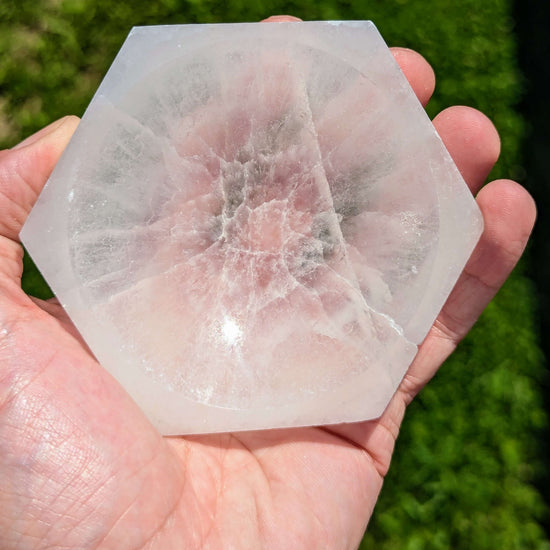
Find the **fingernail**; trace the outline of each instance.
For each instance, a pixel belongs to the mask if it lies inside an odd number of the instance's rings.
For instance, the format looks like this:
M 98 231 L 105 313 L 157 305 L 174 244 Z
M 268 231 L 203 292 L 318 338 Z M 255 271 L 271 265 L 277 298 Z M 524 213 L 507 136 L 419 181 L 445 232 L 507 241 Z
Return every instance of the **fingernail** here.
M 261 21 L 264 22 L 302 22 L 302 19 L 299 18 L 291 15 L 273 15 Z
M 66 116 L 51 123 L 37 132 L 28 137 L 24 140 L 10 149 L 15 150 L 32 145 L 39 140 L 51 134 L 57 130 L 67 122 L 67 120 L 71 118 L 70 116 Z

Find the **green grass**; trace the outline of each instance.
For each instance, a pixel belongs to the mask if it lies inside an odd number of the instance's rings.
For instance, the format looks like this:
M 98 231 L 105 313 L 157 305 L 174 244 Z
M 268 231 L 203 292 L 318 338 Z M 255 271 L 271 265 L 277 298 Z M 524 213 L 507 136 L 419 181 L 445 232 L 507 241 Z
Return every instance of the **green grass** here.
M 477 550 L 548 549 L 550 544 L 540 524 L 548 511 L 534 484 L 543 467 L 539 439 L 547 421 L 539 388 L 544 369 L 533 326 L 533 289 L 520 270 L 516 272 L 498 295 L 462 346 L 412 405 L 406 417 L 391 470 L 362 548 L 380 550 L 471 549 Z M 0 143 L 7 147 L 54 119 L 69 113 L 81 114 L 132 25 L 232 21 L 254 21 L 275 13 L 291 13 L 306 19 L 373 19 L 389 44 L 418 49 L 434 66 L 439 81 L 436 93 L 428 108 L 430 116 L 452 104 L 467 104 L 483 110 L 493 119 L 502 136 L 502 158 L 493 172 L 493 177 L 515 177 L 523 171 L 519 151 L 526 124 L 514 109 L 523 89 L 517 63 L 510 1 L 500 0 L 414 0 L 374 0 L 267 2 L 196 0 L 178 1 L 32 0 L 3 0 L 0 7 Z M 43 296 L 48 292 L 28 261 L 23 279 L 27 289 Z

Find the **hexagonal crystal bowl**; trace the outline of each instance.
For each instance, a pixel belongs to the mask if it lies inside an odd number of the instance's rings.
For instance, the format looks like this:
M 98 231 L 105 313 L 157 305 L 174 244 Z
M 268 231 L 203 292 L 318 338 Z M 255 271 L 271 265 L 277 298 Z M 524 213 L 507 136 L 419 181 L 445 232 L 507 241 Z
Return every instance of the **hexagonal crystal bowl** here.
M 369 22 L 309 22 L 145 27 L 133 29 L 111 67 L 21 232 L 22 241 L 100 363 L 115 376 L 160 430 L 167 434 L 240 430 L 359 421 L 380 415 L 392 396 L 477 242 L 482 228 L 481 214 L 452 160 L 374 25 Z

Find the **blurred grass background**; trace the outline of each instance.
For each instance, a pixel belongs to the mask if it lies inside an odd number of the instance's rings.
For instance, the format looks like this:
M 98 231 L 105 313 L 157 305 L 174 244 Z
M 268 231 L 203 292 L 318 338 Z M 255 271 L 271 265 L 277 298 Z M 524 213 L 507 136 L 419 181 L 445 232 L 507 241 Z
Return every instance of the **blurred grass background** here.
M 410 408 L 401 431 L 392 467 L 361 548 L 374 550 L 459 549 L 550 549 L 550 540 L 545 530 L 548 519 L 547 486 L 544 439 L 548 425 L 544 407 L 545 367 L 535 324 L 539 295 L 525 272 L 525 260 L 495 299 L 464 343 Z M 256 21 L 275 13 L 289 13 L 305 19 L 373 19 L 389 45 L 410 46 L 423 54 L 433 66 L 438 78 L 437 90 L 427 110 L 431 116 L 451 104 L 466 104 L 482 110 L 493 120 L 502 137 L 502 156 L 491 177 L 527 178 L 522 150 L 529 127 L 517 108 L 527 85 L 518 65 L 518 40 L 513 2 L 505 0 L 310 0 L 246 2 L 242 0 L 135 0 L 1 0 L 0 11 L 0 146 L 8 147 L 53 120 L 70 113 L 81 115 L 132 25 Z M 23 282 L 27 292 L 46 297 L 49 291 L 27 258 Z

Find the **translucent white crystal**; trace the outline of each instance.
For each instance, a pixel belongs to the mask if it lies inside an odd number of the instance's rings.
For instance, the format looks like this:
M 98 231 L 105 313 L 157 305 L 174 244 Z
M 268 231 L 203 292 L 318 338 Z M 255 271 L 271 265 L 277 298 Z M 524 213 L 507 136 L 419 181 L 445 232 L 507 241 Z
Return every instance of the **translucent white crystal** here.
M 22 241 L 101 364 L 114 375 L 164 434 L 223 431 L 357 421 L 381 415 L 460 273 L 482 230 L 481 214 L 450 157 L 374 25 L 369 22 L 312 22 L 152 27 L 133 28 L 23 228 Z

